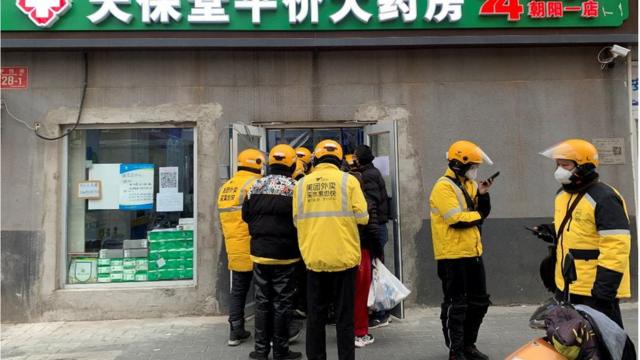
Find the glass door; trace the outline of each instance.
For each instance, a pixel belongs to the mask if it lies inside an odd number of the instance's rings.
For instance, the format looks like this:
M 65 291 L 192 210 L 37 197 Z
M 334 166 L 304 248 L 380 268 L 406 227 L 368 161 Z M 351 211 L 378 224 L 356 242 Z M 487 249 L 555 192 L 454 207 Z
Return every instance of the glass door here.
M 239 124 L 232 124 L 230 131 L 230 147 L 229 172 L 231 177 L 236 174 L 236 162 L 238 154 L 244 150 L 250 148 L 258 149 L 266 153 L 266 129 L 249 125 Z M 252 316 L 255 312 L 255 299 L 254 288 L 252 285 L 250 288 L 245 307 L 245 316 Z M 231 291 L 233 281 L 231 272 L 229 272 L 229 290 Z M 268 158 L 266 154 L 264 158 Z
M 385 259 L 385 266 L 399 279 L 403 282 L 402 253 L 402 246 L 400 226 L 399 196 L 398 177 L 399 179 L 398 162 L 397 133 L 397 126 L 395 122 L 384 122 L 373 125 L 366 126 L 364 129 L 364 143 L 370 146 L 375 157 L 374 164 L 380 171 L 385 181 L 389 197 L 390 213 L 390 218 L 387 224 L 387 241 L 384 247 Z M 399 318 L 404 318 L 404 307 L 402 303 L 392 310 L 392 314 Z

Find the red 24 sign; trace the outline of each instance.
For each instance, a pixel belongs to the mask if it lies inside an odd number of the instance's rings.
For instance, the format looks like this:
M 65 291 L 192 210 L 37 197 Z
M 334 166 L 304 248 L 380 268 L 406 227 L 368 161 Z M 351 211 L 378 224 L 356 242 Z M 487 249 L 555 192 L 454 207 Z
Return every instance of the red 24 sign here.
M 521 19 L 521 15 L 524 11 L 524 7 L 520 4 L 519 0 L 486 0 L 481 7 L 479 13 L 481 15 L 507 15 L 508 21 L 515 22 L 513 21 L 518 21 Z

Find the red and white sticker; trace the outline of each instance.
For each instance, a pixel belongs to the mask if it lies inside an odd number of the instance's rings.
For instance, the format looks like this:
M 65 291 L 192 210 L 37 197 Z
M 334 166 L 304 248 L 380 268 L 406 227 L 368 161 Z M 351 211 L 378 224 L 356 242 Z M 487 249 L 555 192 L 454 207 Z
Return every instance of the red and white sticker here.
M 2 67 L 0 77 L 0 89 L 28 89 L 28 67 Z

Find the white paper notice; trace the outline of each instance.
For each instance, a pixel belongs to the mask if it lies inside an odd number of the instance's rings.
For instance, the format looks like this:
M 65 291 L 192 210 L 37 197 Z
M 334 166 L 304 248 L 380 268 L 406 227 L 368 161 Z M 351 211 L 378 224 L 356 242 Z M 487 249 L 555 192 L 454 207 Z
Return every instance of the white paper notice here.
M 389 156 L 378 156 L 380 157 L 376 157 L 373 161 L 373 165 L 381 172 L 382 176 L 389 176 L 390 174 L 389 161 Z
M 598 138 L 593 140 L 593 145 L 597 148 L 599 157 L 600 164 L 605 165 L 625 164 L 624 142 L 624 138 Z
M 163 193 L 156 193 L 156 212 L 183 212 L 183 193 L 175 192 L 165 192 Z
M 95 200 L 88 200 L 88 210 L 102 210 L 119 209 L 119 196 L 120 174 L 120 163 L 115 164 L 92 164 L 89 170 L 89 180 L 97 180 L 101 181 L 102 193 L 102 198 Z
M 159 192 L 162 193 L 169 192 L 178 193 L 178 167 L 159 167 Z

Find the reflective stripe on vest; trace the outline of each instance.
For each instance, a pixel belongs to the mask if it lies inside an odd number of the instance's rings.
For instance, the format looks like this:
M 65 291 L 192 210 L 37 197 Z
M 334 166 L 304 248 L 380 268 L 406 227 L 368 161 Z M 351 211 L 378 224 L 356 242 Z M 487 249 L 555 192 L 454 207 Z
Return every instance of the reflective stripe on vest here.
M 256 178 L 254 177 L 248 180 L 244 183 L 240 189 L 239 195 L 238 198 L 238 203 L 239 204 L 224 208 L 218 208 L 219 213 L 220 212 L 228 212 L 241 211 L 242 209 L 242 205 L 244 201 L 244 197 L 246 196 L 246 188 L 250 183 L 252 181 Z
M 462 193 L 461 189 L 459 187 L 454 181 L 447 177 L 443 177 L 438 180 L 450 183 L 453 187 L 455 192 L 458 199 L 460 210 L 461 211 L 466 211 L 466 201 L 463 194 Z M 444 215 L 449 214 L 449 216 L 449 217 L 454 214 L 450 214 L 451 210 Z M 445 217 L 447 216 L 442 216 Z
M 304 183 L 305 177 L 299 180 L 299 190 L 297 194 L 298 210 L 297 216 L 295 220 L 299 220 L 312 218 L 329 217 L 350 217 L 363 218 L 368 216 L 368 213 L 355 213 L 348 209 L 348 196 L 347 192 L 348 186 L 348 178 L 349 174 L 345 172 L 342 177 L 341 192 L 342 197 L 341 202 L 342 207 L 341 211 L 325 211 L 306 213 L 305 214 L 303 197 L 302 193 L 304 188 Z

